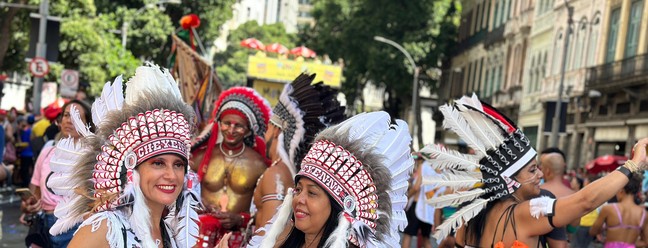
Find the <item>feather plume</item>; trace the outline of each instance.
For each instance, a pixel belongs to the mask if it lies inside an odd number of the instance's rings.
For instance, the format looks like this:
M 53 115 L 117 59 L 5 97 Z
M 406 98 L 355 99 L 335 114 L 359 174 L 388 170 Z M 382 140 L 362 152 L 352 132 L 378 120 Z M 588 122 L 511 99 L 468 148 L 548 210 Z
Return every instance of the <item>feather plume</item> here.
M 81 118 L 80 113 L 76 106 L 73 104 L 71 104 L 70 113 L 71 111 L 71 119 L 74 126 L 77 132 L 83 137 L 85 137 L 93 134 L 90 130 L 90 126 L 83 122 Z
M 135 75 L 131 78 L 127 84 L 125 102 L 129 104 L 133 104 L 144 95 L 142 93 L 149 92 L 164 93 L 169 94 L 178 99 L 182 99 L 178 85 L 172 77 L 167 69 L 162 69 L 158 66 L 147 61 L 146 66 L 141 66 L 136 69 Z
M 472 148 L 473 148 L 478 155 L 482 156 L 486 155 L 486 150 L 482 142 L 474 137 L 476 136 L 469 127 L 467 122 L 461 115 L 457 109 L 447 104 L 440 107 L 439 109 L 443 114 L 444 118 L 443 127 L 450 130 L 454 132 L 462 139 Z
M 124 101 L 123 92 L 123 80 L 121 75 L 115 79 L 113 83 L 107 82 L 104 84 L 102 92 L 99 98 L 96 99 L 92 105 L 92 120 L 95 126 L 100 126 L 101 122 L 106 116 L 108 112 L 121 109 L 123 105 Z
M 496 126 L 495 122 L 484 114 L 481 104 L 477 105 L 474 105 L 472 100 L 466 100 L 464 99 L 471 99 L 465 96 L 456 102 L 461 114 L 469 124 L 470 128 L 476 136 L 476 138 L 482 141 L 486 149 L 495 149 L 500 144 L 504 142 L 504 138 L 501 134 L 503 130 Z M 470 110 L 467 106 L 471 106 Z
M 390 118 L 389 114 L 381 111 L 377 112 L 363 113 L 354 116 L 339 125 L 345 125 L 341 130 L 349 130 L 349 140 L 356 140 L 363 139 L 366 144 L 374 144 L 381 135 L 376 135 L 377 132 L 383 133 L 390 128 Z
M 481 166 L 478 162 L 478 158 L 472 155 L 462 154 L 454 150 L 450 150 L 440 145 L 435 144 L 433 145 L 427 145 L 419 151 L 422 153 L 430 154 L 430 164 L 436 169 L 442 169 L 442 170 L 451 168 L 454 169 L 461 169 L 466 170 L 473 171 L 477 169 Z
M 139 237 L 142 241 L 142 246 L 147 248 L 152 247 L 157 247 L 150 233 L 152 224 L 150 221 L 150 212 L 148 207 L 146 204 L 146 200 L 139 186 L 140 184 L 140 177 L 138 171 L 133 169 L 132 174 L 133 181 L 127 185 L 121 197 L 129 198 L 134 196 L 133 206 L 129 218 L 129 222 L 132 223 L 132 228 L 137 237 Z
M 348 221 L 343 212 L 340 212 L 338 219 L 338 226 L 334 230 L 329 236 L 325 243 L 324 247 L 335 248 L 346 248 L 348 240 L 351 223 Z M 356 238 L 359 238 L 360 235 L 356 235 Z M 371 233 L 369 230 L 367 233 Z M 360 222 L 359 220 L 355 222 Z
M 459 174 L 449 173 L 441 174 L 443 175 L 424 178 L 423 179 L 422 183 L 428 185 L 434 185 L 435 187 L 442 186 L 447 186 L 455 190 L 465 188 L 473 188 L 475 184 L 483 182 L 478 178 L 472 176 Z
M 445 195 L 431 198 L 427 200 L 428 204 L 429 204 L 435 207 L 442 207 L 460 204 L 467 201 L 471 201 L 479 197 L 486 192 L 482 188 L 478 188 L 466 191 L 458 191 L 452 194 Z
M 82 147 L 80 142 L 75 142 L 73 138 L 63 138 L 58 141 L 53 151 L 54 153 L 50 161 L 50 168 L 52 172 L 59 173 L 72 173 L 74 166 L 80 159 L 83 154 Z
M 177 215 L 177 226 L 175 226 L 175 234 L 174 238 L 179 247 L 193 247 L 198 240 L 199 228 L 199 218 L 196 210 L 198 209 L 199 203 L 196 196 L 189 190 L 185 190 L 184 195 L 183 205 Z
M 485 207 L 489 200 L 481 199 L 477 199 L 472 203 L 460 209 L 451 216 L 446 220 L 439 226 L 437 228 L 433 236 L 439 241 L 444 239 L 451 231 L 459 228 L 466 222 L 471 219 L 475 216 Z
M 79 195 L 75 195 L 71 198 L 69 197 L 65 197 L 59 201 L 55 209 L 54 214 L 58 219 L 52 227 L 50 228 L 49 233 L 55 236 L 66 232 L 80 223 L 83 222 L 83 215 L 71 216 L 72 212 L 70 208 L 74 207 L 77 201 L 81 200 L 83 196 Z
M 70 196 L 75 194 L 74 190 L 75 186 L 72 182 L 76 176 L 71 173 L 53 173 L 49 178 L 46 183 L 48 188 L 55 194 L 61 196 Z
M 406 212 L 403 210 L 397 210 L 399 211 L 394 211 L 391 218 L 391 224 L 392 226 L 397 228 L 399 231 L 403 231 L 406 227 L 408 225 L 408 221 L 406 216 Z

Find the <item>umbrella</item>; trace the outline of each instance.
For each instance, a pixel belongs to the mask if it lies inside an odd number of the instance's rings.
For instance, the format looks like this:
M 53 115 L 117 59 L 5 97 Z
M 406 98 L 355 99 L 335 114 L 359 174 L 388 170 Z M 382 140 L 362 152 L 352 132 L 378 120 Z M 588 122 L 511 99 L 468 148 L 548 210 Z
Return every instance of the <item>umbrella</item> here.
M 316 53 L 312 50 L 304 46 L 299 46 L 301 47 L 294 48 L 290 50 L 290 54 L 292 54 L 296 56 L 307 57 L 309 57 L 314 58 L 316 55 Z
M 247 48 L 259 50 L 264 50 L 265 48 L 264 44 L 260 41 L 254 38 L 248 38 L 246 39 L 241 41 L 240 45 Z
M 589 173 L 593 174 L 597 174 L 601 172 L 609 172 L 624 164 L 628 159 L 626 156 L 612 155 L 604 155 L 593 160 L 586 164 L 585 168 Z
M 289 51 L 288 48 L 279 43 L 274 43 L 267 46 L 266 47 L 266 51 L 274 53 L 283 54 L 287 53 Z

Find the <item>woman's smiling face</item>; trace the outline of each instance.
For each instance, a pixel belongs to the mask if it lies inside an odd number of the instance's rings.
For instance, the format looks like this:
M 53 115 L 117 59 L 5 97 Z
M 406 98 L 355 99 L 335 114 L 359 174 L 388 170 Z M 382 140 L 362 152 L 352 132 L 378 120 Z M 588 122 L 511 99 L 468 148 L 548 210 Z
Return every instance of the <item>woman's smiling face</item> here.
M 180 156 L 172 154 L 164 154 L 148 159 L 137 167 L 140 179 L 140 187 L 149 205 L 149 208 L 171 205 L 178 197 L 181 192 L 183 187 L 186 168 L 186 162 Z

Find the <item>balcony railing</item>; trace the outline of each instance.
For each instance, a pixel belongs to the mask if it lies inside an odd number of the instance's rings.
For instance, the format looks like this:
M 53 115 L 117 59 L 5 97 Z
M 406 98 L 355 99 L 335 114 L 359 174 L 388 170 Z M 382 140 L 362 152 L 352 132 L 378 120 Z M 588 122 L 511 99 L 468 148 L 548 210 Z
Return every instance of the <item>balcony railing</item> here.
M 641 79 L 647 77 L 648 77 L 648 54 L 643 54 L 622 60 L 609 63 L 594 67 L 588 69 L 587 80 L 586 80 L 588 89 L 598 89 L 616 87 L 624 87 L 642 83 Z
M 505 25 L 502 24 L 502 25 L 494 29 L 486 35 L 485 39 L 484 40 L 484 47 L 488 47 L 500 41 L 504 40 L 504 37 Z

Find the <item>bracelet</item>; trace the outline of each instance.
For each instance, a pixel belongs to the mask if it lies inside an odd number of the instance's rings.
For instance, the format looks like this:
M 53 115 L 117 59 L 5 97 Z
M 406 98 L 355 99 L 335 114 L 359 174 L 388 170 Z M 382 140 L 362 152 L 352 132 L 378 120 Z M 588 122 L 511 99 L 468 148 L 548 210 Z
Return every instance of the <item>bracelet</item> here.
M 639 167 L 635 162 L 630 159 L 628 159 L 625 163 L 623 167 L 625 167 L 631 171 L 631 172 L 635 172 L 639 171 L 640 168 Z
M 626 168 L 626 166 L 621 166 L 617 168 L 616 171 L 618 171 L 622 173 L 630 180 L 632 177 L 632 173 L 630 169 Z M 630 161 L 629 159 L 628 161 Z

